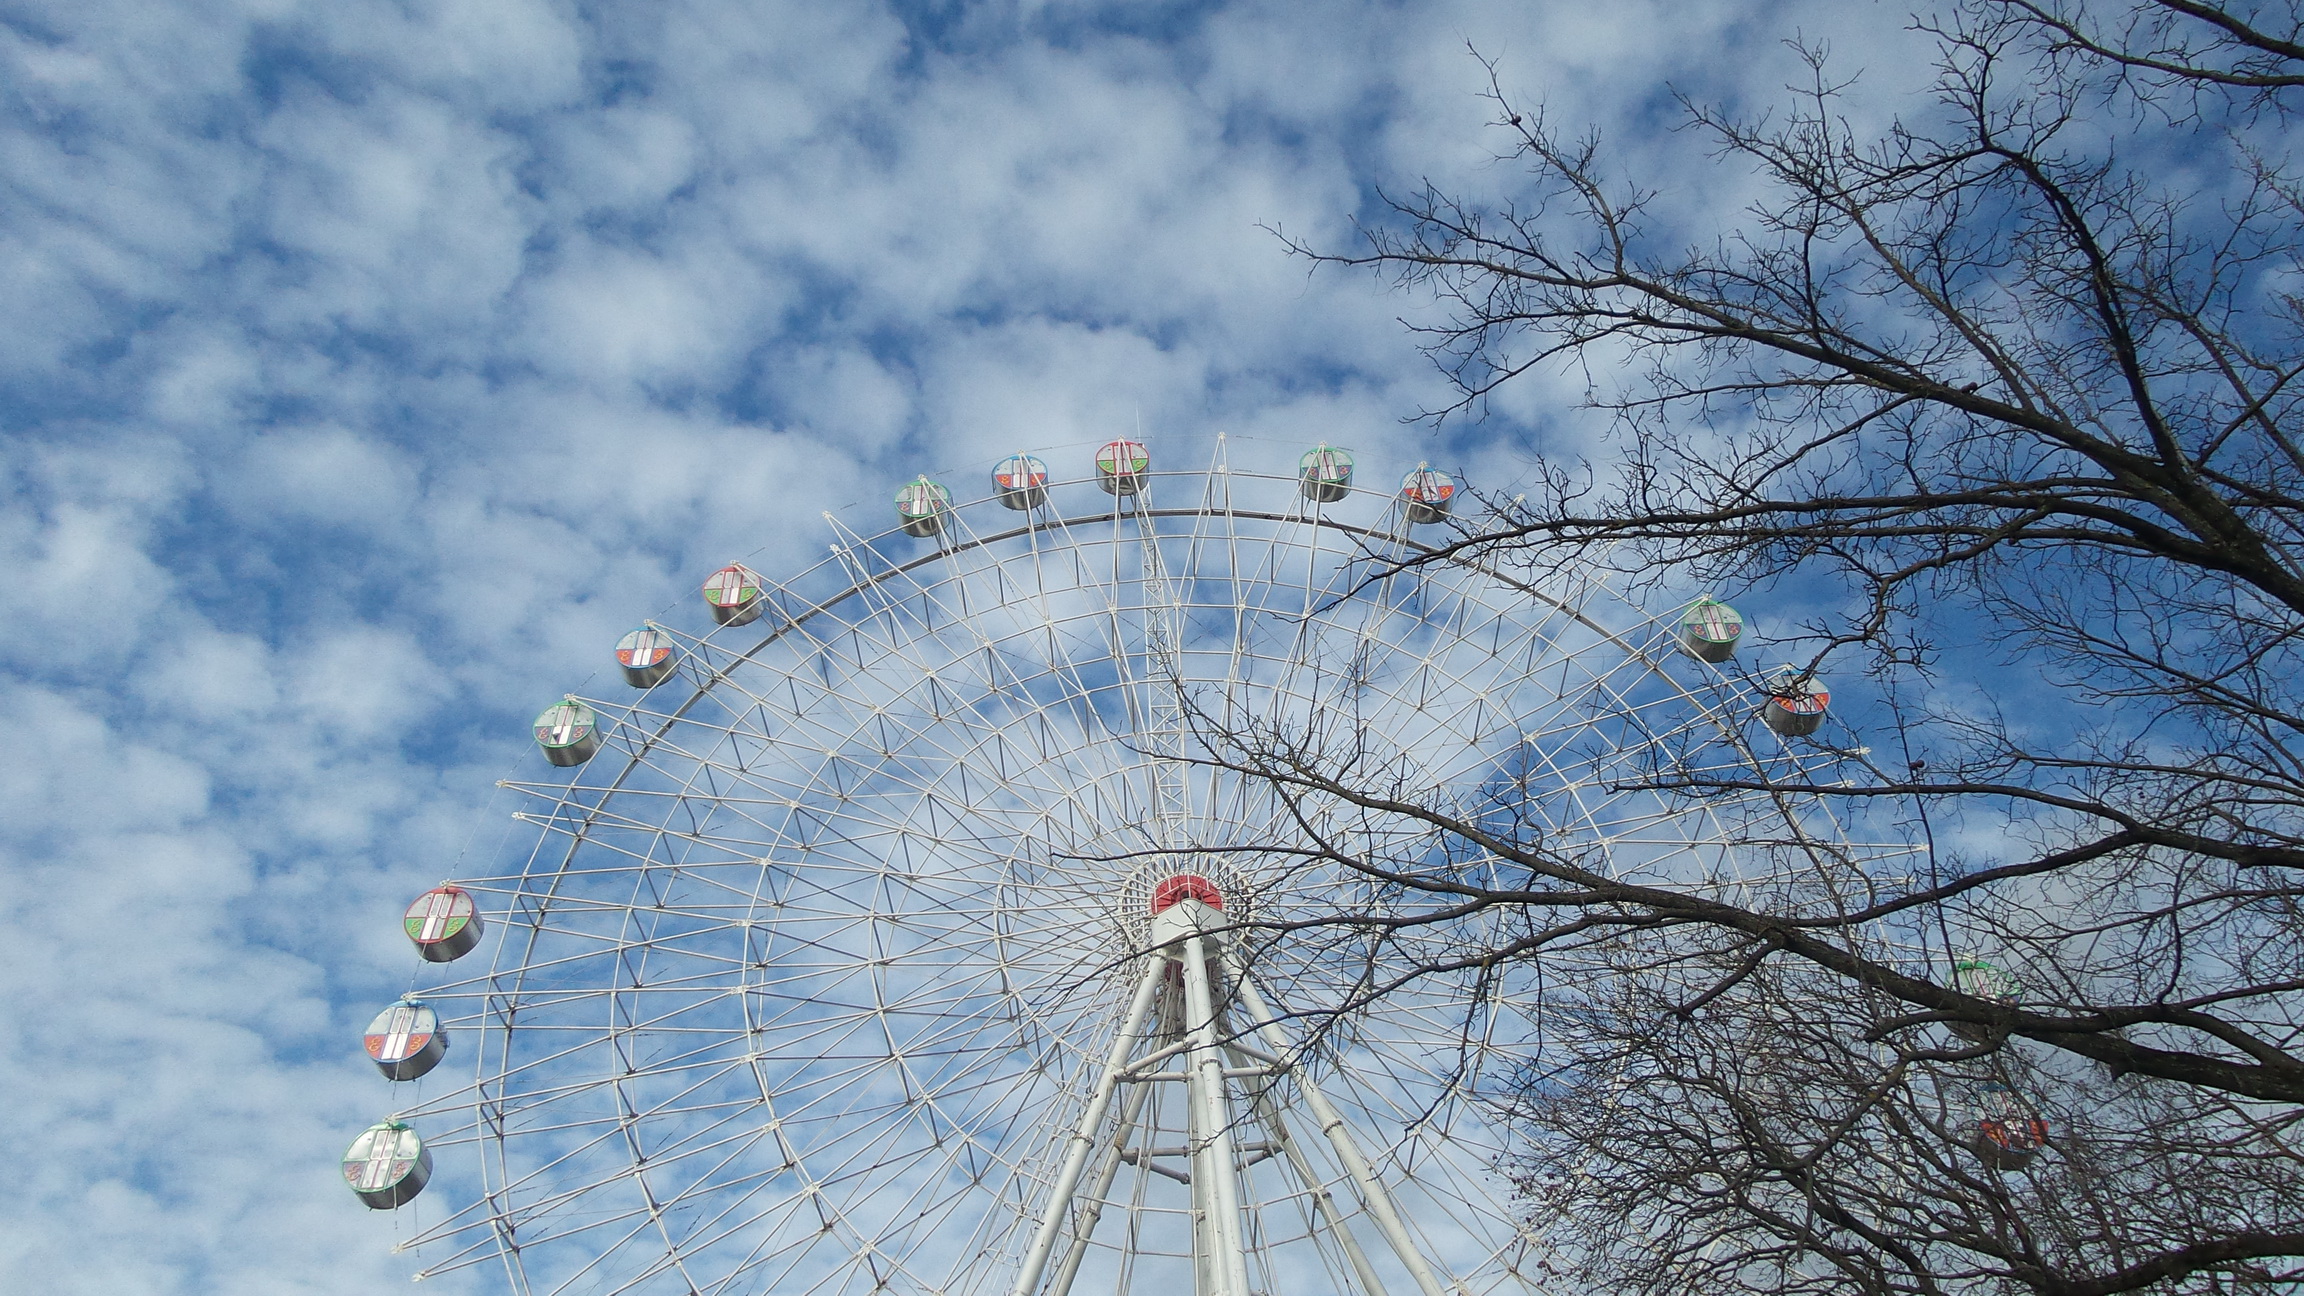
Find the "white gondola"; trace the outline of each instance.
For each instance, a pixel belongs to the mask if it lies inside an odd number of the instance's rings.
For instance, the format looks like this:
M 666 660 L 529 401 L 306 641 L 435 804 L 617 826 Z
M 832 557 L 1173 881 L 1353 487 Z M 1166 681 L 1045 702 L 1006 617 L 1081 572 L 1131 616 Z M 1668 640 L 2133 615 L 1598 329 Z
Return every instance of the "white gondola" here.
M 1147 448 L 1140 443 L 1124 439 L 1105 443 L 1094 457 L 1099 486 L 1108 493 L 1117 496 L 1130 496 L 1139 493 L 1148 482 L 1150 459 Z
M 444 1058 L 449 1039 L 433 1008 L 416 1000 L 404 1000 L 379 1012 L 370 1022 L 362 1038 L 367 1053 L 387 1079 L 397 1082 L 417 1079 L 431 1071 Z
M 1300 457 L 1298 473 L 1301 493 L 1306 499 L 1316 503 L 1334 503 L 1346 498 L 1350 491 L 1355 462 L 1350 452 L 1322 443 Z
M 1692 605 L 1683 616 L 1680 626 L 1679 641 L 1683 650 L 1703 661 L 1716 664 L 1726 661 L 1733 656 L 1745 626 L 1740 614 L 1728 604 L 1705 598 Z
M 357 1197 L 371 1209 L 391 1210 L 417 1197 L 428 1181 L 433 1167 L 430 1151 L 412 1128 L 400 1121 L 386 1120 L 370 1127 L 353 1141 L 340 1163 L 345 1180 Z
M 702 592 L 717 624 L 733 626 L 744 625 L 758 618 L 764 607 L 761 577 L 740 563 L 733 563 L 714 572 L 703 585 Z
M 1813 734 L 1821 726 L 1830 702 L 1830 692 L 1815 678 L 1793 672 L 1781 675 L 1770 686 L 1770 694 L 1763 706 L 1763 719 L 1768 728 L 1781 736 L 1800 737 Z
M 1421 463 L 1416 468 L 1404 476 L 1399 493 L 1407 520 L 1412 525 L 1426 525 L 1440 522 L 1450 513 L 1456 485 L 1448 475 Z
M 2017 986 L 2014 978 L 1991 962 L 1978 958 L 1962 958 L 1955 962 L 1952 975 L 1953 987 L 1963 993 L 1996 1004 L 2007 1005 L 2017 1001 Z M 1969 1021 L 1947 1021 L 1946 1026 L 1957 1036 L 1975 1042 L 1982 1042 L 1991 1038 L 1992 1030 L 1983 1023 Z
M 570 767 L 583 764 L 598 752 L 602 743 L 598 717 L 588 705 L 572 697 L 567 697 L 543 710 L 533 722 L 534 739 L 549 762 L 555 766 Z
M 1046 501 L 1048 472 L 1044 462 L 1032 455 L 1018 454 L 1001 462 L 993 471 L 993 482 L 1001 505 L 1012 510 L 1024 510 L 1040 506 Z
M 896 511 L 904 533 L 919 538 L 932 538 L 943 532 L 950 509 L 951 495 L 946 487 L 923 475 L 899 488 L 894 497 Z
M 672 674 L 676 664 L 676 650 L 671 636 L 665 631 L 652 625 L 646 625 L 629 632 L 617 644 L 615 654 L 627 683 L 637 688 L 651 688 Z
M 1993 1081 L 1982 1086 L 1978 1098 L 1974 1121 L 1968 1131 L 1967 1147 L 1987 1166 L 2002 1171 L 2020 1171 L 2030 1166 L 2051 1136 L 2049 1123 L 2032 1110 L 2007 1086 Z
M 425 892 L 404 913 L 404 929 L 424 960 L 443 964 L 462 957 L 477 946 L 485 930 L 485 924 L 470 893 L 453 885 L 444 885 Z

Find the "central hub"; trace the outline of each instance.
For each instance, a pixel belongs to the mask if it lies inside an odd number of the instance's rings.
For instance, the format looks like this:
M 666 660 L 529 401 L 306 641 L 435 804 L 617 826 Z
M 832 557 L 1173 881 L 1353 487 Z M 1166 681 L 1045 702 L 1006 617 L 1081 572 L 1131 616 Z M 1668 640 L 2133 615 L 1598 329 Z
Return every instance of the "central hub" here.
M 1246 926 L 1254 920 L 1257 908 L 1255 887 L 1224 855 L 1212 852 L 1182 851 L 1153 857 L 1120 884 L 1115 895 L 1113 916 L 1128 943 L 1138 949 L 1162 947 L 1190 933 L 1212 933 Z
M 1213 881 L 1197 873 L 1178 873 L 1163 878 L 1154 886 L 1149 905 L 1149 913 L 1155 916 L 1186 899 L 1196 900 L 1217 911 L 1224 911 L 1225 905 L 1222 893 Z

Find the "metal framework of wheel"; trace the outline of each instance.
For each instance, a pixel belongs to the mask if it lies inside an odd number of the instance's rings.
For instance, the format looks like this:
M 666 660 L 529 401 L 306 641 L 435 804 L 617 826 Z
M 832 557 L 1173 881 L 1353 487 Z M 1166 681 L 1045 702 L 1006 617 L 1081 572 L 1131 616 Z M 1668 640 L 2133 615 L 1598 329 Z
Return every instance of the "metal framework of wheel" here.
M 1756 726 L 1752 689 L 1673 647 L 1680 608 L 1645 615 L 1579 571 L 1528 584 L 1459 560 L 1393 568 L 1419 550 L 1399 496 L 1232 469 L 1221 441 L 1188 470 L 1154 469 L 1117 494 L 1083 478 L 957 504 L 914 488 L 900 527 L 867 539 L 845 530 L 819 568 L 762 588 L 763 615 L 696 635 L 658 626 L 678 655 L 654 687 L 582 698 L 600 724 L 600 754 L 558 778 L 514 782 L 539 833 L 523 868 L 458 882 L 486 912 L 490 971 L 439 964 L 419 989 L 460 1049 L 399 1115 L 442 1155 L 406 1248 L 430 1276 L 501 1263 L 515 1292 L 989 1296 L 1470 1296 L 1542 1290 L 1561 1257 L 1511 1194 L 1498 1096 L 1542 1079 L 1543 978 L 1574 980 L 1559 960 L 1434 972 L 1370 997 L 1370 989 L 1509 938 L 1513 915 L 1493 908 L 1433 921 L 1443 902 L 1343 865 L 1323 843 L 1421 869 L 1473 871 L 1419 824 L 1284 789 L 1228 766 L 1248 733 L 1365 783 L 1470 813 L 1529 816 L 1602 867 L 1708 887 L 1749 887 L 1813 842 L 1815 817 L 1767 795 L 1690 798 L 1630 786 L 1708 762 L 1742 768 L 1806 759 Z

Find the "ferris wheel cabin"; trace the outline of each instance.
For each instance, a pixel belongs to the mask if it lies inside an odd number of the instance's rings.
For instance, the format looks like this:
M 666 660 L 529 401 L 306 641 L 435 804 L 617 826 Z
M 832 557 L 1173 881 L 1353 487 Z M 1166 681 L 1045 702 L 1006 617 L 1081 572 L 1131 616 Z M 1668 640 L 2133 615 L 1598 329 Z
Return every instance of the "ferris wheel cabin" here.
M 443 963 L 454 961 L 476 948 L 484 932 L 485 925 L 469 892 L 455 886 L 443 886 L 424 892 L 404 913 L 404 930 L 426 962 Z
M 432 1070 L 444 1058 L 449 1042 L 435 1010 L 422 1002 L 410 999 L 394 1004 L 375 1015 L 362 1036 L 367 1054 L 387 1079 L 397 1082 L 418 1079 Z
M 1017 454 L 1003 461 L 993 470 L 992 478 L 999 503 L 1006 508 L 1019 511 L 1034 508 L 1046 502 L 1048 471 L 1044 461 L 1027 454 Z
M 1996 1170 L 2020 1171 L 2031 1165 L 2050 1138 L 2050 1124 L 2030 1109 L 2007 1085 L 1993 1082 L 1985 1084 L 1978 1095 L 1976 1117 L 1968 1142 L 1969 1150 L 1988 1166 Z
M 1819 680 L 1794 671 L 1778 677 L 1769 687 L 1769 696 L 1763 706 L 1763 721 L 1770 730 L 1784 737 L 1799 737 L 1814 734 L 1821 725 L 1829 705 L 1830 693 Z
M 944 531 L 951 504 L 951 495 L 947 488 L 923 475 L 899 488 L 894 497 L 895 509 L 902 528 L 906 534 L 918 538 L 933 538 Z
M 717 624 L 741 626 L 757 619 L 763 608 L 761 578 L 741 563 L 733 563 L 714 572 L 703 584 L 702 594 Z
M 1317 503 L 1334 503 L 1342 500 L 1349 495 L 1355 462 L 1350 452 L 1322 443 L 1300 457 L 1298 472 L 1301 493 L 1305 499 Z
M 430 1150 L 412 1128 L 402 1122 L 387 1120 L 370 1127 L 355 1139 L 342 1158 L 341 1167 L 346 1182 L 364 1205 L 377 1210 L 393 1209 L 415 1198 L 428 1182 L 433 1167 Z
M 1952 978 L 1953 987 L 1963 993 L 1998 1005 L 2011 1005 L 2017 1001 L 2018 985 L 2012 976 L 1989 961 L 1979 958 L 1963 958 L 1955 961 Z M 1983 1023 L 1971 1021 L 1948 1021 L 1944 1024 L 1955 1035 L 1973 1042 L 1982 1042 L 1991 1038 L 1993 1031 Z
M 1147 448 L 1141 443 L 1129 440 L 1114 440 L 1101 447 L 1094 458 L 1099 486 L 1107 493 L 1117 496 L 1130 496 L 1139 493 L 1148 482 L 1150 458 Z
M 671 674 L 675 665 L 675 649 L 669 633 L 648 624 L 629 632 L 617 644 L 615 655 L 627 683 L 636 688 L 650 688 L 661 682 Z
M 1457 486 L 1448 475 L 1421 462 L 1416 468 L 1404 476 L 1399 493 L 1405 512 L 1406 520 L 1412 525 L 1426 525 L 1440 522 L 1450 513 Z
M 570 696 L 546 708 L 534 721 L 533 731 L 536 742 L 548 761 L 555 766 L 570 767 L 583 764 L 598 752 L 601 744 L 598 717 L 588 705 Z
M 1745 627 L 1740 614 L 1728 604 L 1705 597 L 1692 605 L 1683 616 L 1680 626 L 1679 640 L 1684 651 L 1704 662 L 1716 664 L 1730 660 Z

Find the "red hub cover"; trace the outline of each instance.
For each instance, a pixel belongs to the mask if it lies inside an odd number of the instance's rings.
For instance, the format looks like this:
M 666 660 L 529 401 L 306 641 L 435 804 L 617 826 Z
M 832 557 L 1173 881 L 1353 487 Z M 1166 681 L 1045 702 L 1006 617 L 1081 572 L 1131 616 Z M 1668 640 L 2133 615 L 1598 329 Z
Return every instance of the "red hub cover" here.
M 1162 879 L 1153 890 L 1150 906 L 1151 913 L 1155 915 L 1187 898 L 1195 899 L 1218 911 L 1223 911 L 1224 902 L 1219 890 L 1209 879 L 1197 874 L 1183 873 Z

